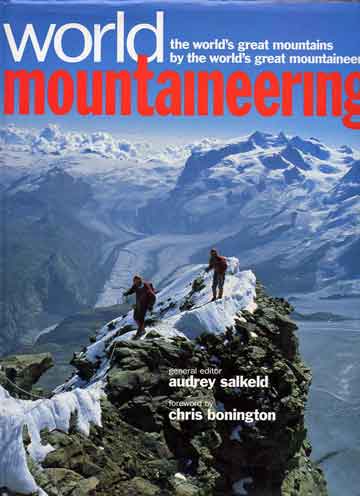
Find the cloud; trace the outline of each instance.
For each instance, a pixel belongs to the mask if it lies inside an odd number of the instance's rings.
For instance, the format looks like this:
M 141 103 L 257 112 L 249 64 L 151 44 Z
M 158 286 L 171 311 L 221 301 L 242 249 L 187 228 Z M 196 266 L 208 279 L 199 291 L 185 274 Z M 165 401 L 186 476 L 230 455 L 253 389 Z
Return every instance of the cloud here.
M 152 145 L 144 141 L 130 141 L 107 132 L 98 131 L 94 132 L 65 131 L 57 125 L 50 124 L 40 130 L 18 127 L 11 124 L 5 128 L 0 129 L 0 144 L 6 146 L 6 151 L 23 152 L 31 155 L 54 156 L 64 156 L 72 154 L 85 155 L 107 159 L 113 159 L 135 163 L 139 162 L 144 163 L 171 163 L 175 161 L 183 160 L 191 153 L 192 145 L 184 146 L 167 144 L 163 146 Z

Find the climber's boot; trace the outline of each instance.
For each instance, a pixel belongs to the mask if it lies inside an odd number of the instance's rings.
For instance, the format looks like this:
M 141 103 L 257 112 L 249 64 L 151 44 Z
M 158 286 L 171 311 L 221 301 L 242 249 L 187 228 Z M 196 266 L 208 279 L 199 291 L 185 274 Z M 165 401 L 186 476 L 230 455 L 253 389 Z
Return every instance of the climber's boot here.
M 146 334 L 146 332 L 144 327 L 143 325 L 139 327 L 135 335 L 133 336 L 133 340 L 137 340 L 139 339 Z

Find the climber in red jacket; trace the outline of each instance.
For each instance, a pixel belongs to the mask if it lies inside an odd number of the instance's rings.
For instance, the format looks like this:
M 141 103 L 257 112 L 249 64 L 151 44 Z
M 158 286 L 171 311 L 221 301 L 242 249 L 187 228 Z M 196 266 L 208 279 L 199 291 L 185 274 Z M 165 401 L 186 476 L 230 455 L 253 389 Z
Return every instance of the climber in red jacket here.
M 145 316 L 148 310 L 151 311 L 155 303 L 156 299 L 155 291 L 152 284 L 143 280 L 140 276 L 136 275 L 133 279 L 133 286 L 127 291 L 122 294 L 125 296 L 136 293 L 136 305 L 134 311 L 134 319 L 138 326 L 137 332 L 134 338 L 137 339 L 145 334 Z
M 213 293 L 213 297 L 212 301 L 215 301 L 218 297 L 220 300 L 223 296 L 223 291 L 225 280 L 227 268 L 227 262 L 225 257 L 219 255 L 216 249 L 212 248 L 210 252 L 210 258 L 208 267 L 205 269 L 207 273 L 211 270 L 214 270 L 212 289 Z M 217 297 L 217 288 L 219 288 L 219 292 Z

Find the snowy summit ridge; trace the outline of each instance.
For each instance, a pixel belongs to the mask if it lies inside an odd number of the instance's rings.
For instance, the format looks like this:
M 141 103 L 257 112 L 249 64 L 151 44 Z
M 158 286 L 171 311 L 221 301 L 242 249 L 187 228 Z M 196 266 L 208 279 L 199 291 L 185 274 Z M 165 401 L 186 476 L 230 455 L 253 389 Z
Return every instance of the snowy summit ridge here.
M 91 422 L 101 427 L 101 413 L 100 400 L 103 395 L 108 373 L 111 368 L 111 354 L 117 342 L 131 339 L 135 335 L 135 325 L 131 311 L 126 315 L 116 319 L 99 330 L 96 341 L 87 348 L 85 352 L 77 355 L 77 359 L 92 364 L 95 373 L 87 380 L 76 375 L 67 382 L 56 389 L 52 398 L 33 401 L 15 399 L 0 385 L 0 443 L 2 447 L 2 456 L 0 462 L 0 487 L 5 487 L 12 491 L 27 494 L 38 492 L 39 496 L 47 494 L 36 483 L 28 467 L 27 456 L 31 457 L 39 465 L 54 448 L 49 444 L 41 444 L 41 431 L 45 429 L 51 431 L 55 430 L 69 432 L 71 414 L 77 413 L 77 430 L 88 436 Z M 184 270 L 179 278 L 157 294 L 157 302 L 151 315 L 151 322 L 147 328 L 147 332 L 156 331 L 157 335 L 166 339 L 175 336 L 182 336 L 191 340 L 204 332 L 213 333 L 224 332 L 228 326 L 233 325 L 235 316 L 242 310 L 254 311 L 256 307 L 255 298 L 256 279 L 252 271 L 240 271 L 238 258 L 229 258 L 227 280 L 223 299 L 211 302 L 211 275 L 203 273 L 204 266 L 191 266 Z M 23 431 L 26 426 L 31 443 L 25 448 L 23 438 Z
M 203 265 L 190 266 L 182 271 L 180 276 L 157 294 L 157 300 L 153 311 L 148 317 L 147 333 L 155 331 L 157 335 L 166 339 L 177 336 L 181 336 L 191 340 L 203 333 L 221 333 L 234 324 L 234 319 L 241 310 L 254 311 L 256 307 L 255 300 L 256 277 L 251 271 L 240 271 L 239 261 L 235 256 L 228 259 L 228 270 L 223 299 L 212 302 L 211 275 L 205 273 Z M 95 373 L 91 380 L 95 381 L 104 376 L 111 365 L 108 357 L 117 341 L 131 340 L 136 332 L 136 325 L 133 318 L 133 311 L 124 316 L 117 318 L 99 330 L 96 341 L 87 348 L 84 352 L 77 355 L 77 361 L 91 363 Z M 74 376 L 66 387 L 81 384 L 80 376 Z
M 226 327 L 233 325 L 234 316 L 241 310 L 253 311 L 256 307 L 255 302 L 255 289 L 256 279 L 254 274 L 250 271 L 240 271 L 238 258 L 228 258 L 229 265 L 223 299 L 212 302 L 211 275 L 204 273 L 202 265 L 191 266 L 183 271 L 179 277 L 157 295 L 157 301 L 153 312 L 150 316 L 153 323 L 146 328 L 148 332 L 155 331 L 162 337 L 184 336 L 189 339 L 194 339 L 204 332 L 215 333 L 225 332 Z M 100 330 L 96 342 L 88 347 L 86 354 L 87 360 L 94 361 L 103 356 L 105 348 L 109 348 L 109 338 L 112 345 L 117 339 L 124 340 L 131 339 L 135 334 L 136 325 L 131 312 L 126 315 L 112 321 L 114 328 L 109 334 L 107 325 Z M 119 337 L 115 337 L 123 328 L 131 329 L 135 329 Z

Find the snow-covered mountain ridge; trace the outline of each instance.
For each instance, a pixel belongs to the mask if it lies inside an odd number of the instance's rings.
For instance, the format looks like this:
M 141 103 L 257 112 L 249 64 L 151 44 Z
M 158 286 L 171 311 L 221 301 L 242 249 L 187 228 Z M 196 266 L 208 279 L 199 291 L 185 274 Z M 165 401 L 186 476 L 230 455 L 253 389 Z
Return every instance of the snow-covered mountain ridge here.
M 229 265 L 223 299 L 212 302 L 211 275 L 204 273 L 204 266 L 191 266 L 186 270 L 172 283 L 157 294 L 157 303 L 150 317 L 154 324 L 149 323 L 148 332 L 155 330 L 158 335 L 165 338 L 179 336 L 194 339 L 204 332 L 221 333 L 225 332 L 227 327 L 233 325 L 234 317 L 241 310 L 254 311 L 256 307 L 255 301 L 255 275 L 250 271 L 240 271 L 239 262 L 236 258 L 228 258 Z M 120 336 L 120 340 L 133 339 L 135 332 L 135 325 L 131 311 L 125 316 L 113 321 L 114 328 L 110 334 L 107 325 L 100 331 L 94 344 L 89 346 L 83 359 L 95 363 L 102 356 L 106 355 L 106 348 L 108 348 L 109 338 L 117 336 L 122 329 L 134 329 L 132 331 Z M 100 367 L 100 375 L 104 373 Z M 81 354 L 78 358 L 82 358 Z
M 113 320 L 111 332 L 107 323 L 99 332 L 96 342 L 89 346 L 85 354 L 80 354 L 75 358 L 80 370 L 84 370 L 84 361 L 91 362 L 98 369 L 93 377 L 87 377 L 88 384 L 82 376 L 75 375 L 71 380 L 58 388 L 54 397 L 50 399 L 34 401 L 15 399 L 0 385 L 0 442 L 4 448 L 0 465 L 0 487 L 6 487 L 12 491 L 27 494 L 36 492 L 37 486 L 28 468 L 22 438 L 23 427 L 27 427 L 31 440 L 27 448 L 28 453 L 34 461 L 41 463 L 54 448 L 41 443 L 40 433 L 43 429 L 69 431 L 71 414 L 77 413 L 78 419 L 77 428 L 85 434 L 89 434 L 90 422 L 101 425 L 100 401 L 106 380 L 106 375 L 112 366 L 108 354 L 109 348 L 116 346 L 117 340 L 127 340 L 134 337 L 136 327 L 131 310 L 125 317 Z M 176 281 L 157 295 L 157 303 L 151 316 L 154 324 L 146 329 L 148 333 L 156 329 L 157 334 L 165 339 L 176 336 L 187 337 L 192 340 L 204 332 L 220 333 L 225 331 L 227 326 L 233 325 L 236 314 L 243 310 L 253 311 L 256 307 L 255 302 L 255 276 L 250 272 L 240 272 L 238 259 L 229 259 L 229 271 L 227 285 L 223 300 L 211 302 L 211 277 L 208 273 L 204 278 L 203 267 L 191 267 Z M 201 286 L 193 290 L 193 282 L 197 277 L 201 277 Z M 118 337 L 120 331 L 125 328 L 130 332 Z M 189 309 L 181 311 L 185 303 Z
M 240 271 L 238 259 L 231 257 L 224 299 L 211 302 L 211 276 L 203 272 L 203 266 L 191 266 L 175 281 L 158 293 L 156 305 L 148 323 L 146 336 L 133 342 L 134 324 L 131 312 L 108 323 L 98 331 L 93 343 L 73 358 L 78 373 L 57 389 L 49 399 L 27 400 L 16 398 L 6 391 L 8 374 L 0 375 L 1 414 L 0 423 L 0 441 L 3 448 L 0 464 L 0 487 L 18 494 L 60 494 L 67 496 L 81 490 L 84 495 L 123 494 L 164 496 L 239 494 L 264 489 L 263 496 L 271 496 L 264 484 L 265 478 L 275 482 L 282 496 L 295 487 L 307 488 L 308 494 L 326 496 L 326 491 L 322 473 L 314 468 L 308 457 L 310 451 L 303 423 L 303 416 L 310 374 L 299 358 L 294 324 L 286 316 L 292 308 L 284 301 L 266 297 L 251 271 Z M 169 387 L 169 368 L 195 369 L 221 369 L 224 378 L 242 374 L 248 377 L 269 374 L 272 388 L 232 390 L 198 388 L 194 390 Z M 186 422 L 169 421 L 170 401 L 197 401 L 197 410 L 204 412 L 209 408 L 216 412 L 234 411 L 274 410 L 279 417 L 270 428 L 265 422 L 226 422 L 190 419 Z M 231 452 L 232 463 L 219 464 Z

